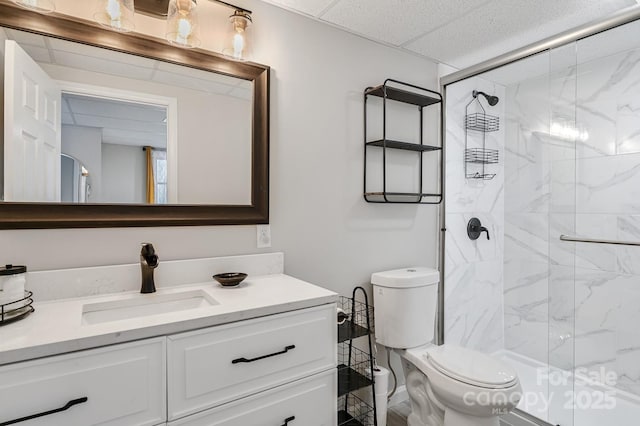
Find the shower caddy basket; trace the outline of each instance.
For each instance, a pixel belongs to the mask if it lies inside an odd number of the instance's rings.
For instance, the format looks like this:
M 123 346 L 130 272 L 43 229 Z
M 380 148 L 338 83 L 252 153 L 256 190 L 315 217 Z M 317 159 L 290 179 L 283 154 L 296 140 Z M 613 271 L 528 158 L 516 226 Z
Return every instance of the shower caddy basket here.
M 499 161 L 499 151 L 496 149 L 490 149 L 486 148 L 486 133 L 495 132 L 499 130 L 499 117 L 487 114 L 479 99 L 478 92 L 474 90 L 472 93 L 473 97 L 471 101 L 466 105 L 465 112 L 465 147 L 464 154 L 465 176 L 469 179 L 479 179 L 488 180 L 492 179 L 497 175 L 494 173 L 487 173 L 486 169 L 486 165 L 491 164 L 497 164 Z M 481 147 L 469 148 L 470 131 L 481 135 Z M 472 105 L 476 108 L 475 112 L 469 112 Z
M 363 287 L 355 287 L 351 298 L 340 296 L 338 303 L 338 307 L 343 310 L 347 320 L 338 326 L 338 426 L 377 426 L 374 384 L 374 364 L 372 335 L 373 331 L 373 308 L 368 302 L 368 297 Z M 367 336 L 368 351 L 357 348 L 353 340 Z M 361 293 L 363 301 L 356 300 L 356 294 Z M 370 392 L 370 401 L 365 401 L 365 396 Z

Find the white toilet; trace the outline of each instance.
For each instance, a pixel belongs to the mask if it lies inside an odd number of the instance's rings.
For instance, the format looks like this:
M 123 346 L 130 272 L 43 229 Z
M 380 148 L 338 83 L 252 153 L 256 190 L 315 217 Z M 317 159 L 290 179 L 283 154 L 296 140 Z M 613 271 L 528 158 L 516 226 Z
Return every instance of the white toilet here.
M 432 342 L 434 335 L 437 305 L 439 271 L 428 268 L 418 267 L 375 273 L 371 277 L 374 291 L 375 325 L 376 340 L 380 344 L 393 349 L 402 357 L 406 386 L 411 402 L 411 413 L 408 418 L 408 426 L 499 426 L 499 417 L 515 408 L 521 396 L 521 386 L 515 371 L 500 360 L 476 351 L 452 345 L 435 346 Z

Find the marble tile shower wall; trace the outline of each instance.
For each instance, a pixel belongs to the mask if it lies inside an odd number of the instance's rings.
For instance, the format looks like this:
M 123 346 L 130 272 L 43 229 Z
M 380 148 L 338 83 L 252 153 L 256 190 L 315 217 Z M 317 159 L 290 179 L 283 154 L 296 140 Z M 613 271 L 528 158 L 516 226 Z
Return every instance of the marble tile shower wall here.
M 616 246 L 559 242 L 560 233 L 590 237 L 640 242 L 640 83 L 640 50 L 631 50 L 581 64 L 552 78 L 532 80 L 507 88 L 507 114 L 505 188 L 505 348 L 562 368 L 584 367 L 596 370 L 603 367 L 618 374 L 617 388 L 640 396 L 640 334 L 636 331 L 640 320 L 640 247 Z M 586 140 L 573 143 L 549 136 L 549 123 L 568 113 L 575 116 L 576 127 L 589 132 Z
M 498 149 L 501 163 L 487 166 L 488 172 L 497 174 L 493 180 L 465 179 L 464 158 L 465 135 L 464 122 L 466 104 L 471 100 L 474 89 L 497 95 L 501 101 L 495 107 L 489 107 L 483 99 L 483 105 L 489 114 L 504 118 L 504 87 L 474 77 L 447 88 L 446 204 L 445 301 L 445 334 L 447 342 L 487 352 L 493 352 L 504 348 L 503 331 L 503 282 L 504 164 L 503 159 L 504 133 L 502 120 L 500 131 L 487 133 L 487 148 Z M 478 217 L 489 230 L 491 239 L 487 240 L 484 234 L 476 241 L 471 241 L 466 234 L 467 223 L 473 217 Z M 470 147 L 481 147 L 481 141 L 477 132 L 470 135 L 469 142 Z

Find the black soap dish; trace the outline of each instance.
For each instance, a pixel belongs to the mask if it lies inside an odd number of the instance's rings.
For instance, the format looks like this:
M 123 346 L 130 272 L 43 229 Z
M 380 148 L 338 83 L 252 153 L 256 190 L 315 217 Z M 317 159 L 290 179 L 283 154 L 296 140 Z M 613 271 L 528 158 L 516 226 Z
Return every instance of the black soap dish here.
M 222 273 L 220 274 L 213 275 L 213 278 L 224 287 L 233 287 L 239 285 L 248 275 L 244 273 Z

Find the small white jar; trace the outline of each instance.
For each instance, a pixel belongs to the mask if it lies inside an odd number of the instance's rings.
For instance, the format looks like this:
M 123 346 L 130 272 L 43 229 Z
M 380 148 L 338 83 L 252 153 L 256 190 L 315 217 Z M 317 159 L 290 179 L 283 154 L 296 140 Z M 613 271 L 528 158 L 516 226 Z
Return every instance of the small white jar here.
M 13 303 L 25 298 L 26 274 L 27 270 L 26 266 L 15 266 L 10 264 L 0 268 L 0 305 L 12 304 L 6 307 L 5 306 L 5 311 L 19 308 L 24 306 L 24 301 L 19 303 Z

